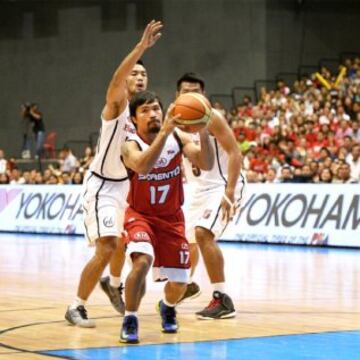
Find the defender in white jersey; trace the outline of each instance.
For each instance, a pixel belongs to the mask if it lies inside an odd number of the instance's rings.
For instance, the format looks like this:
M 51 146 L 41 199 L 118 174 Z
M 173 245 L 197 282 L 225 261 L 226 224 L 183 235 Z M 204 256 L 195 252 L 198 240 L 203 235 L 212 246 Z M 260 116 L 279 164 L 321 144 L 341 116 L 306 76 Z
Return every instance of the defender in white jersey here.
M 96 246 L 95 254 L 82 271 L 76 298 L 68 308 L 65 317 L 70 324 L 82 327 L 95 327 L 95 322 L 87 317 L 85 303 L 99 280 L 102 273 L 114 255 L 118 267 L 122 268 L 123 258 L 123 246 L 119 243 L 123 227 L 123 217 L 129 185 L 126 171 L 121 159 L 121 146 L 125 141 L 127 131 L 131 131 L 132 126 L 129 115 L 128 100 L 134 94 L 147 88 L 147 75 L 145 69 L 139 60 L 145 51 L 154 45 L 161 35 L 162 24 L 153 20 L 147 26 L 140 41 L 117 68 L 109 85 L 106 96 L 106 103 L 101 115 L 102 124 L 95 156 L 84 182 L 85 189 L 84 194 L 84 205 L 86 236 L 91 244 Z M 121 291 L 121 287 L 108 286 L 112 284 L 101 284 L 114 291 Z M 120 286 L 120 277 L 119 283 L 114 285 Z
M 240 207 L 246 182 L 245 177 L 241 172 L 242 158 L 232 130 L 221 113 L 212 108 L 211 118 L 207 126 L 215 156 L 214 167 L 209 171 L 201 171 L 184 159 L 185 172 L 189 181 L 194 188 L 189 205 L 185 212 L 186 233 L 190 246 L 190 251 L 193 274 L 198 261 L 198 244 L 211 282 L 213 286 L 213 297 L 208 306 L 196 313 L 198 318 L 205 319 L 218 319 L 234 317 L 236 313 L 232 300 L 225 292 L 224 258 L 221 251 L 216 242 L 223 232 L 225 228 Z M 204 80 L 198 75 L 194 73 L 187 73 L 180 78 L 177 83 L 177 96 L 189 92 L 195 92 L 204 94 Z M 199 286 L 190 279 L 186 292 L 181 300 L 197 296 L 200 292 Z M 193 133 L 193 137 L 196 143 L 197 135 Z

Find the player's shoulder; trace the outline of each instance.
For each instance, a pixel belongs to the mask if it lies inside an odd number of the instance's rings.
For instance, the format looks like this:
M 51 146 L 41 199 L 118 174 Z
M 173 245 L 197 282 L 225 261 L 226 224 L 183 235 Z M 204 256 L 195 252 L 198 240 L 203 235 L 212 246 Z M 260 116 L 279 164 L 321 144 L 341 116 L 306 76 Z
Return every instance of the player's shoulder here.
M 101 116 L 102 121 L 106 123 L 111 123 L 117 121 L 117 120 L 128 121 L 130 117 L 129 105 L 128 101 L 127 101 L 123 108 L 116 107 L 105 104 L 105 105 L 102 111 Z
M 214 128 L 222 128 L 227 127 L 229 126 L 227 121 L 225 117 L 218 109 L 212 108 L 211 114 L 211 118 L 208 124 L 209 131 L 210 130 Z

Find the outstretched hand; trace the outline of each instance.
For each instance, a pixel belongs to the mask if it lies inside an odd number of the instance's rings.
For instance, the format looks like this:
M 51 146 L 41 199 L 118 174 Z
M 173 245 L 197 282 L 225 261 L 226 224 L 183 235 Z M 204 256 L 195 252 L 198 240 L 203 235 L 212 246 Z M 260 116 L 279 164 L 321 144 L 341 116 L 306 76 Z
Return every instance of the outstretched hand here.
M 161 36 L 162 35 L 160 31 L 164 25 L 159 21 L 152 20 L 146 27 L 143 33 L 143 35 L 141 39 L 139 44 L 144 50 L 149 48 L 153 46 Z

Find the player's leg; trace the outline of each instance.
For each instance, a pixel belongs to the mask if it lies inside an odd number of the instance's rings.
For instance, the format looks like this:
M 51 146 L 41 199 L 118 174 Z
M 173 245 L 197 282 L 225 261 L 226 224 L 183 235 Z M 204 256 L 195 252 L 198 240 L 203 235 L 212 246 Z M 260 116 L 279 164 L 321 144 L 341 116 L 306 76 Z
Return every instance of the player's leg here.
M 123 285 L 121 281 L 121 275 L 122 269 L 124 265 L 125 259 L 125 250 L 123 238 L 118 238 L 117 246 L 110 261 L 110 276 L 102 277 L 100 280 L 100 284 L 101 288 L 105 293 L 108 297 L 115 310 L 124 316 L 125 306 L 122 295 L 124 289 Z
M 209 230 L 205 228 L 201 227 L 196 227 L 195 232 L 196 236 L 196 240 L 199 246 L 203 259 L 209 278 L 212 284 L 220 283 L 223 287 L 225 283 L 224 264 L 224 260 L 222 252 L 214 238 L 214 234 Z M 224 291 L 226 289 L 222 288 L 216 290 L 220 290 Z
M 163 229 L 157 233 L 158 245 L 156 249 L 156 260 L 154 265 L 160 277 L 169 279 L 164 288 L 164 296 L 159 305 L 162 324 L 162 331 L 166 333 L 173 333 L 177 332 L 178 326 L 175 307 L 183 296 L 186 290 L 190 271 L 190 262 L 189 245 L 185 237 L 184 224 L 181 210 L 178 215 L 178 223 Z
M 99 279 L 104 269 L 109 262 L 115 250 L 118 239 L 118 235 L 123 230 L 119 215 L 120 209 L 120 204 L 118 199 L 119 193 L 118 189 L 111 184 L 89 173 L 85 180 L 85 190 L 83 200 L 83 205 L 85 217 L 85 234 L 90 244 L 96 246 L 96 250 L 94 255 L 90 261 L 85 266 L 81 275 L 76 298 L 69 307 L 66 313 L 65 318 L 72 324 L 84 327 L 95 327 L 94 321 L 87 318 L 87 314 L 85 308 L 85 304 Z
M 195 273 L 195 271 L 199 261 L 199 251 L 198 246 L 196 242 L 192 243 L 190 241 L 189 245 L 191 268 L 191 270 L 190 275 L 186 289 L 186 290 L 183 295 L 180 299 L 178 303 L 180 303 L 184 301 L 184 300 L 188 300 L 193 299 L 197 297 L 201 294 L 201 291 L 199 285 L 195 282 L 193 280 L 193 276 Z
M 87 317 L 87 313 L 85 308 L 85 304 L 100 278 L 102 273 L 109 262 L 112 255 L 115 249 L 117 238 L 113 236 L 108 236 L 97 239 L 96 244 L 96 250 L 94 255 L 86 265 L 83 270 L 80 277 L 80 281 L 78 286 L 77 297 L 69 307 L 65 315 L 66 320 L 73 325 L 76 325 L 82 327 L 95 327 L 95 322 Z
M 138 316 L 137 312 L 142 298 L 144 294 L 145 288 L 146 276 L 152 264 L 154 256 L 154 252 L 152 244 L 152 240 L 153 234 L 150 227 L 140 214 L 139 214 L 128 208 L 126 216 L 132 220 L 128 224 L 125 220 L 125 228 L 128 233 L 126 240 L 126 255 L 130 257 L 132 261 L 132 267 L 126 279 L 125 286 L 126 290 L 125 295 L 125 314 L 120 334 L 120 341 L 127 343 L 136 343 L 139 341 L 138 334 Z M 134 222 L 134 216 L 136 216 L 136 220 Z
M 198 208 L 198 216 L 196 220 L 195 233 L 196 240 L 198 245 L 211 283 L 213 288 L 213 295 L 209 305 L 202 310 L 196 313 L 199 319 L 213 319 L 233 317 L 236 314 L 232 300 L 225 292 L 225 283 L 224 258 L 221 250 L 216 241 L 226 227 L 226 223 L 222 219 L 221 208 L 220 206 L 224 190 L 222 186 L 207 192 L 200 192 L 195 197 L 200 205 Z
M 127 205 L 125 199 L 128 192 L 128 182 L 122 182 L 120 183 L 111 183 L 109 186 L 107 196 L 109 200 L 117 206 L 116 221 L 118 231 L 119 230 L 118 234 L 122 234 L 118 240 L 116 249 L 110 261 L 110 276 L 107 276 L 100 279 L 100 286 L 107 296 L 115 310 L 119 313 L 123 315 L 125 310 L 125 307 L 123 299 L 123 293 L 124 287 L 121 280 L 121 273 L 125 261 L 124 234 L 123 230 L 124 212 Z
M 182 297 L 180 298 L 179 303 L 183 302 L 185 300 L 189 300 L 198 297 L 201 293 L 200 287 L 197 283 L 193 281 L 193 277 L 195 273 L 199 260 L 199 251 L 198 246 L 196 242 L 194 229 L 195 229 L 196 220 L 199 215 L 197 210 L 198 206 L 196 200 L 190 203 L 184 214 L 185 215 L 185 219 L 186 237 L 189 243 L 190 259 L 191 267 L 191 271 L 186 290 Z
M 125 314 L 120 334 L 120 341 L 126 343 L 135 343 L 139 342 L 138 331 L 138 313 L 137 315 L 141 300 L 144 294 L 144 285 L 146 280 L 146 276 L 151 266 L 153 258 L 151 255 L 138 252 L 137 253 L 134 247 L 131 254 L 132 262 L 132 267 L 126 279 L 125 286 L 126 290 L 125 295 Z
M 196 313 L 197 317 L 200 319 L 221 319 L 234 317 L 236 313 L 232 300 L 225 292 L 225 285 L 224 262 L 223 254 L 216 241 L 213 233 L 207 229 L 200 227 L 196 227 L 196 237 L 204 262 L 209 278 L 213 287 L 213 292 L 212 299 L 208 305 L 203 310 Z

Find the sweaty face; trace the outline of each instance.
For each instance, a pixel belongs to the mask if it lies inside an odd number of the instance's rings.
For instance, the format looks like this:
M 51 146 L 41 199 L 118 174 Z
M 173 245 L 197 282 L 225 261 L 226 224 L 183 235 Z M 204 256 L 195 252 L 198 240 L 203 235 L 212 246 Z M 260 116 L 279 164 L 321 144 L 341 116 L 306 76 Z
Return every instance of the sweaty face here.
M 200 83 L 182 82 L 179 90 L 177 93 L 177 95 L 185 94 L 186 93 L 193 92 L 197 93 L 202 94 L 204 93 L 201 87 Z
M 129 76 L 127 78 L 127 88 L 130 95 L 131 96 L 141 91 L 142 91 L 146 90 L 147 86 L 148 80 L 146 69 L 142 65 L 138 64 L 136 64 L 133 69 Z
M 163 114 L 161 107 L 158 101 L 156 100 L 150 103 L 146 103 L 136 108 L 136 116 L 134 120 L 137 126 L 137 130 L 141 136 L 141 134 L 145 134 L 158 133 L 160 130 L 162 122 Z

